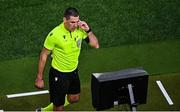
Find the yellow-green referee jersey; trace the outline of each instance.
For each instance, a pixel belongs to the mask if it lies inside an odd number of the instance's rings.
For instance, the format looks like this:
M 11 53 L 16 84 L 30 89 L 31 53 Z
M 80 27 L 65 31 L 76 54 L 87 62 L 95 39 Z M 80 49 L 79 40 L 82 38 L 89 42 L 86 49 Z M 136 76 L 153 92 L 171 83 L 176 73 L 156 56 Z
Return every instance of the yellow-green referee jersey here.
M 45 40 L 44 45 L 45 48 L 52 51 L 52 62 L 51 64 L 54 69 L 56 69 L 61 72 L 71 72 L 75 70 L 77 68 L 78 64 L 78 60 L 81 48 L 81 46 L 82 40 L 86 38 L 87 37 L 87 33 L 82 29 L 81 28 L 77 28 L 75 31 L 71 32 L 67 30 L 64 26 L 64 23 L 61 23 L 61 24 L 53 29 L 48 35 Z

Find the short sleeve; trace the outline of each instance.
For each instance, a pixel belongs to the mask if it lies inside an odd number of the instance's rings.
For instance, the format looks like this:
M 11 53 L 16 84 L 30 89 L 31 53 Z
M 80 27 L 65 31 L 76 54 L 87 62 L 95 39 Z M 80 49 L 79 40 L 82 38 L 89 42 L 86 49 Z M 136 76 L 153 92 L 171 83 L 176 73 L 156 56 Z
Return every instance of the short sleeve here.
M 88 36 L 86 32 L 82 29 L 79 30 L 81 30 L 82 38 L 82 39 L 86 39 Z
M 44 47 L 48 49 L 49 50 L 53 50 L 55 46 L 54 37 L 53 33 L 49 33 L 45 40 L 44 45 Z

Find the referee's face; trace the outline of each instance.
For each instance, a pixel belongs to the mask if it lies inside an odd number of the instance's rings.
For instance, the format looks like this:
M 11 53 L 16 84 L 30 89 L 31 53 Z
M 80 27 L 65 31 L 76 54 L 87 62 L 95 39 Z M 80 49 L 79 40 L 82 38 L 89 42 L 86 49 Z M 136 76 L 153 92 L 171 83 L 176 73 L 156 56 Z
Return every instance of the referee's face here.
M 68 18 L 67 20 L 64 16 L 64 24 L 66 29 L 73 32 L 78 26 L 79 18 L 79 16 L 75 17 L 74 16 L 70 16 L 69 20 Z

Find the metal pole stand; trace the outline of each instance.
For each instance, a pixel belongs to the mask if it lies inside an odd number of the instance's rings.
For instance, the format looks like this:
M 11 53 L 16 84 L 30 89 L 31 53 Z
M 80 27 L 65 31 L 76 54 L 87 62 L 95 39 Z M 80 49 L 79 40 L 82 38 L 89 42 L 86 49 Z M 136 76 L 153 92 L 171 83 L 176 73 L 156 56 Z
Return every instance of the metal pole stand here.
M 137 104 L 135 103 L 133 89 L 132 88 L 132 84 L 128 84 L 128 89 L 131 103 L 130 107 L 131 105 L 131 110 L 134 112 L 136 112 L 137 108 L 136 110 Z

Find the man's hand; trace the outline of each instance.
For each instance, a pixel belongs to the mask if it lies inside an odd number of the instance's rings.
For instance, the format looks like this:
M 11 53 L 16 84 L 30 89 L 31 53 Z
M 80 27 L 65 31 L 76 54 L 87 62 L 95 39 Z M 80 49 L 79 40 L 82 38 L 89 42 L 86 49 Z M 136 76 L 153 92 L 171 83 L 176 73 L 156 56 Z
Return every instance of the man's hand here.
M 51 51 L 45 48 L 43 48 L 41 52 L 39 61 L 38 68 L 37 76 L 35 82 L 35 86 L 40 89 L 44 88 L 43 74 L 44 68 L 47 58 Z
M 87 32 L 89 30 L 89 26 L 88 25 L 85 21 L 81 21 L 81 20 L 78 22 L 78 26 L 82 29 Z
M 39 89 L 43 89 L 44 87 L 44 83 L 43 79 L 38 79 L 38 77 L 35 81 L 35 87 Z
M 97 39 L 93 32 L 91 30 L 87 23 L 84 21 L 79 20 L 81 21 L 78 22 L 78 26 L 85 31 L 86 31 L 86 32 L 88 35 L 89 41 L 89 45 L 94 48 L 99 48 L 99 44 Z

